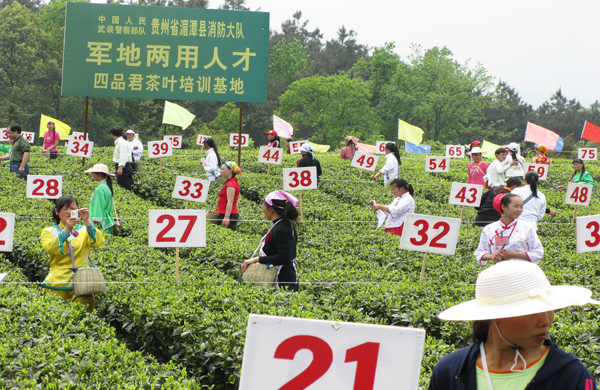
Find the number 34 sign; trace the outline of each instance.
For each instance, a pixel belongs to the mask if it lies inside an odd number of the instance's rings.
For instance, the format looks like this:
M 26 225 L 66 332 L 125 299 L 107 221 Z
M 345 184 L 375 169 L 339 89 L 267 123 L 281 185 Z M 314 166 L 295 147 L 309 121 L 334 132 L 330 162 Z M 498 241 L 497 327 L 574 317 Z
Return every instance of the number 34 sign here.
M 248 323 L 239 390 L 272 389 L 288 390 L 315 389 L 327 389 L 368 390 L 392 388 L 402 390 L 417 389 L 425 335 L 424 329 L 405 328 L 390 326 L 358 324 L 328 321 L 257 315 L 250 314 Z

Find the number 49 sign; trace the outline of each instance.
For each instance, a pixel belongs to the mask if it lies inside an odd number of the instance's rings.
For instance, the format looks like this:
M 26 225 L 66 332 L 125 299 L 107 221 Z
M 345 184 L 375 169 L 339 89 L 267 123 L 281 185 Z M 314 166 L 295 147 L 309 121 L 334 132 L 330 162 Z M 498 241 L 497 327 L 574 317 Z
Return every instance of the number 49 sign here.
M 351 163 L 351 167 L 355 167 L 369 171 L 373 171 L 376 169 L 379 156 L 377 156 L 361 152 L 356 152 L 353 159 Z
M 390 326 L 358 324 L 341 322 L 268 316 L 250 314 L 248 322 L 239 390 L 272 389 L 288 390 L 315 389 L 343 389 L 368 390 L 392 388 L 402 390 L 416 389 L 418 385 L 420 368 L 425 336 L 424 329 L 405 328 Z

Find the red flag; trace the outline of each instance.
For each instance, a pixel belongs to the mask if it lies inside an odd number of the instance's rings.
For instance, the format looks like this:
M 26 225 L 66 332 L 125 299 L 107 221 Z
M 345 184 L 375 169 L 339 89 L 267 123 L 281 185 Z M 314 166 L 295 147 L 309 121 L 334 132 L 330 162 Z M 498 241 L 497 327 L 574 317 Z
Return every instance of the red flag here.
M 600 126 L 595 125 L 586 121 L 584 125 L 581 137 L 583 139 L 585 139 L 596 143 L 600 143 Z
M 377 146 L 359 143 L 357 145 L 358 151 L 365 153 L 377 154 L 377 148 L 375 147 Z

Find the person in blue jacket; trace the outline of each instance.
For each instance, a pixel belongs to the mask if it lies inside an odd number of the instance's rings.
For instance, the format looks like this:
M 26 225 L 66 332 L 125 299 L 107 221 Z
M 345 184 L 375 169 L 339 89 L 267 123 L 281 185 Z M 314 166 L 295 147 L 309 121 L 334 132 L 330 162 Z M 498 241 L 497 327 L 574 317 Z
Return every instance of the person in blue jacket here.
M 574 286 L 552 286 L 540 268 L 532 263 L 520 261 L 503 261 L 481 272 L 476 283 L 476 299 L 453 306 L 441 313 L 438 318 L 446 320 L 473 321 L 473 337 L 475 344 L 461 349 L 441 359 L 434 368 L 429 386 L 429 390 L 500 390 L 504 389 L 519 390 L 595 390 L 596 386 L 590 373 L 577 357 L 560 349 L 549 337 L 555 310 L 574 305 L 599 302 L 591 299 L 592 292 L 586 288 Z

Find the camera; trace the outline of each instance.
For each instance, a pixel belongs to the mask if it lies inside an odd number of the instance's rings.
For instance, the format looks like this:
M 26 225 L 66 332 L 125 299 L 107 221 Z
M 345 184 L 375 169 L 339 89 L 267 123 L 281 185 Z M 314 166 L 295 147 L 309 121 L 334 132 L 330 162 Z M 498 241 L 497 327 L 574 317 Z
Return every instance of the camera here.
M 71 210 L 71 218 L 79 218 L 78 211 L 79 210 Z

